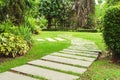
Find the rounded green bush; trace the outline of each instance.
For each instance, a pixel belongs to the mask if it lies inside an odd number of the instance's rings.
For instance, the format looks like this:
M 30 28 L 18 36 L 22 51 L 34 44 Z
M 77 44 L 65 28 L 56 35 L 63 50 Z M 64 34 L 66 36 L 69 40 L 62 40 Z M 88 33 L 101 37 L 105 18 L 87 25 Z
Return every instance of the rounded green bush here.
M 103 34 L 105 42 L 109 49 L 112 51 L 114 57 L 115 54 L 117 57 L 120 57 L 120 56 L 117 55 L 120 55 L 120 6 L 113 6 L 108 8 L 104 17 L 104 29 Z
M 29 47 L 27 43 L 27 41 L 26 41 L 22 38 L 19 36 L 13 35 L 15 34 L 7 33 L 1 33 L 0 36 L 0 55 L 4 56 L 13 57 L 20 56 L 26 54 L 29 49 Z

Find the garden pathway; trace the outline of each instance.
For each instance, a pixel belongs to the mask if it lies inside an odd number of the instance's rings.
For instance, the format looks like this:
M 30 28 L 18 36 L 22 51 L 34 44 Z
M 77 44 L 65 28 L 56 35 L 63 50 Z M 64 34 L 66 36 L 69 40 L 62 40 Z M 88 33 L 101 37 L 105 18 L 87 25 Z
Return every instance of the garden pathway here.
M 87 69 L 97 58 L 99 54 L 99 52 L 101 52 L 98 48 L 95 43 L 82 39 L 78 38 L 74 38 L 70 37 L 71 41 L 71 46 L 66 49 L 62 50 L 58 52 L 51 53 L 50 55 L 45 56 L 40 59 L 29 62 L 27 64 L 13 68 L 9 71 L 2 73 L 0 73 L 0 80 L 73 80 L 81 78 L 79 76 L 79 75 L 84 73 Z M 50 40 L 49 37 L 48 39 Z M 62 42 L 62 39 L 61 40 Z

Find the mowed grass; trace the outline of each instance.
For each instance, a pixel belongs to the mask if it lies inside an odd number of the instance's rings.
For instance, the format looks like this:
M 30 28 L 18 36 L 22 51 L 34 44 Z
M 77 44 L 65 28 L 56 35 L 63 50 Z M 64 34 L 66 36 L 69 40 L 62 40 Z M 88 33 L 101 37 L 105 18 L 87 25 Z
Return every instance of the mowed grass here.
M 57 37 L 57 36 L 59 33 L 58 34 L 54 33 L 49 34 L 51 33 L 40 33 L 42 34 L 35 36 L 37 35 L 33 35 L 33 37 L 34 43 L 32 48 L 26 55 L 19 57 L 12 59 L 14 58 L 6 58 L 8 59 L 4 58 L 0 58 L 0 72 L 4 72 L 5 71 L 10 70 L 10 68 L 11 68 L 25 64 L 29 61 L 30 61 L 34 60 L 39 59 L 44 56 L 54 52 L 56 52 L 68 47 L 69 45 L 70 47 L 70 42 L 71 41 L 67 40 L 63 42 L 62 41 L 52 42 L 47 41 L 47 40 L 44 42 L 37 41 L 36 39 L 41 38 L 53 37 Z
M 80 32 L 41 32 L 41 34 L 37 36 L 34 35 L 33 37 L 34 41 L 34 45 L 33 47 L 27 55 L 13 59 L 10 59 L 8 62 L 7 59 L 4 63 L 0 63 L 0 72 L 2 72 L 10 69 L 10 68 L 24 64 L 29 61 L 36 59 L 40 59 L 43 56 L 50 54 L 50 53 L 58 51 L 63 49 L 64 48 L 68 48 L 66 47 L 70 46 L 70 42 L 71 41 L 67 40 L 64 42 L 47 42 L 49 41 L 41 42 L 40 42 L 35 39 L 42 38 L 53 37 L 51 38 L 58 37 L 60 35 L 62 35 L 64 38 L 64 35 L 71 35 L 78 38 L 81 38 L 89 40 L 95 42 L 102 51 L 105 52 L 106 48 L 102 35 L 102 33 L 96 33 Z M 110 63 L 110 60 L 107 58 L 103 58 L 101 59 L 96 61 L 88 68 L 88 72 L 87 70 L 83 75 L 80 75 L 81 80 L 120 80 L 120 66 L 116 64 Z
M 103 58 L 101 59 L 100 59 L 94 62 L 88 69 L 88 71 L 87 71 L 82 75 L 80 75 L 80 77 L 81 79 L 79 80 L 120 80 L 120 66 L 116 64 L 110 63 L 110 60 L 107 58 Z M 53 35 L 55 34 L 59 34 L 63 35 L 63 36 L 67 34 L 67 35 L 71 35 L 78 38 L 81 38 L 89 40 L 95 42 L 99 48 L 100 49 L 104 52 L 105 52 L 106 50 L 106 46 L 103 39 L 102 34 L 103 33 L 98 33 L 82 32 L 44 32 L 42 33 L 46 34 L 48 33 Z M 106 53 L 102 54 L 104 55 Z
M 99 60 L 98 60 L 93 63 L 91 67 L 88 68 L 88 72 L 87 70 L 83 75 L 79 76 L 82 78 L 79 80 L 120 80 L 120 65 L 117 65 L 109 62 L 111 61 L 107 58 L 103 58 Z M 103 39 L 102 34 L 103 33 L 88 33 L 84 32 L 82 33 L 76 32 L 71 34 L 74 36 L 80 38 L 86 39 L 94 42 L 98 45 L 99 49 L 101 49 L 104 53 L 106 50 L 106 46 Z M 106 53 L 102 54 L 105 55 L 105 54 Z

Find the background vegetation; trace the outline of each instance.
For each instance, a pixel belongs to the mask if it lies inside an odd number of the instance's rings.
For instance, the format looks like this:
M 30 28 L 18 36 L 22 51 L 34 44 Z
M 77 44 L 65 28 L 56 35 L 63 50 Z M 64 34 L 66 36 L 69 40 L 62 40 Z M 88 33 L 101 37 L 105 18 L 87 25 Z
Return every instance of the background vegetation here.
M 119 58 L 120 48 L 120 39 L 119 35 L 120 31 L 119 27 L 120 27 L 119 23 L 120 13 L 119 8 L 120 10 L 120 1 L 118 0 L 95 0 L 99 2 L 96 2 L 93 0 L 0 0 L 0 72 L 2 72 L 10 69 L 10 68 L 24 64 L 29 61 L 35 59 L 37 59 L 41 57 L 56 51 L 62 50 L 62 49 L 67 47 L 70 45 L 70 41 L 62 42 L 50 43 L 48 42 L 42 43 L 35 40 L 40 37 L 44 38 L 49 36 L 53 38 L 60 34 L 63 35 L 68 34 L 73 36 L 90 40 L 95 42 L 104 53 L 109 50 L 112 51 L 112 56 L 117 56 L 114 60 L 119 63 L 120 57 Z M 81 75 L 82 80 L 120 80 L 120 69 L 119 65 L 114 64 L 110 63 L 110 58 L 108 58 L 107 54 L 103 54 L 102 58 L 94 63 L 88 70 L 85 74 Z M 41 30 L 48 30 L 55 31 L 59 30 L 76 31 L 82 31 L 80 32 L 43 32 L 42 34 Z M 94 33 L 98 31 L 104 33 L 104 39 L 102 33 Z M 95 32 L 93 33 L 88 33 L 90 32 Z M 10 57 L 14 57 L 15 58 L 10 58 Z M 106 42 L 107 46 L 105 44 Z M 42 54 L 37 54 L 40 53 Z M 17 57 L 20 56 L 22 57 Z

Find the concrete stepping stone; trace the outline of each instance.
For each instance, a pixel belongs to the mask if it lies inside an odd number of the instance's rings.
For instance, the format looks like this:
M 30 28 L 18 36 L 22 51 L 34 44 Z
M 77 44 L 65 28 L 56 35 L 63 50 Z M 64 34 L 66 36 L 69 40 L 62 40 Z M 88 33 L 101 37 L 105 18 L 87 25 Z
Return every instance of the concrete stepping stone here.
M 78 47 L 71 47 L 67 48 L 70 49 L 74 50 L 72 49 L 76 50 L 80 50 L 83 51 L 81 50 L 85 51 L 96 52 L 103 52 L 101 50 L 92 48 L 93 49 L 88 49 L 84 47 L 80 47 L 76 46 Z
M 24 75 L 11 72 L 3 72 L 5 73 L 0 73 L 0 80 L 37 80 L 37 79 L 29 77 Z
M 48 67 L 54 69 L 62 70 L 68 72 L 72 72 L 80 74 L 82 74 L 88 69 L 82 68 L 80 68 L 68 65 L 57 63 L 48 61 L 40 60 L 34 60 L 36 61 L 27 62 L 30 64 L 39 66 L 43 66 Z
M 76 51 L 83 52 L 87 52 L 92 53 L 97 55 L 101 52 L 103 51 L 99 50 L 91 50 L 79 49 L 69 49 L 69 48 L 65 51 Z
M 67 49 L 71 49 L 82 50 L 87 50 L 91 51 L 94 50 L 98 50 L 98 49 L 93 47 L 89 48 L 82 46 L 72 46 Z
M 41 38 L 37 39 L 37 41 L 46 41 L 43 39 L 39 39 Z
M 72 52 L 83 53 L 87 54 L 98 55 L 99 53 L 98 52 L 94 52 L 81 50 L 69 49 L 65 49 L 59 52 L 66 52 L 64 51 L 68 52 Z
M 50 55 L 59 56 L 66 57 L 78 59 L 88 61 L 92 61 L 92 62 L 96 60 L 96 58 L 85 57 L 81 56 L 73 55 L 61 53 L 54 53 Z
M 91 52 L 84 52 L 84 51 L 59 51 L 59 53 L 65 53 L 65 54 L 69 54 L 71 53 L 76 55 L 77 54 L 78 55 L 84 56 L 84 54 L 87 55 L 88 53 L 89 55 L 93 55 L 93 57 L 98 55 L 98 54 L 95 54 Z M 88 55 L 87 57 L 89 57 Z M 82 54 L 83 54 L 83 55 Z M 90 57 L 91 57 L 91 56 Z
M 42 59 L 47 60 L 58 62 L 68 64 L 81 66 L 85 67 L 89 67 L 92 63 L 93 62 L 79 60 L 74 59 L 70 59 L 61 57 L 48 55 L 48 56 L 43 57 Z
M 81 47 L 77 46 L 79 47 L 69 48 L 68 49 L 80 50 L 91 51 L 94 49 L 88 49 L 84 47 Z
M 64 41 L 66 40 L 58 37 L 54 39 L 56 39 L 56 40 L 60 41 Z
M 31 74 L 30 75 L 43 77 L 49 80 L 73 80 L 79 78 L 78 76 L 71 75 L 60 72 L 55 71 L 47 69 L 42 68 L 29 65 L 24 65 L 19 67 L 13 68 L 12 69 L 12 70 L 20 72 L 27 74 Z
M 55 42 L 57 41 L 51 38 L 45 38 L 49 41 L 51 42 Z
M 79 50 L 83 51 L 81 50 L 85 51 L 98 52 L 103 52 L 101 50 L 92 48 L 93 49 L 89 49 L 81 48 L 82 47 L 77 48 L 73 47 L 75 48 L 67 48 L 70 49 L 75 50 Z
M 97 58 L 99 56 L 97 55 L 89 54 L 88 52 L 88 54 L 80 52 L 76 52 L 66 51 L 59 51 L 66 54 L 67 54 L 80 55 L 81 56 L 92 57 Z

